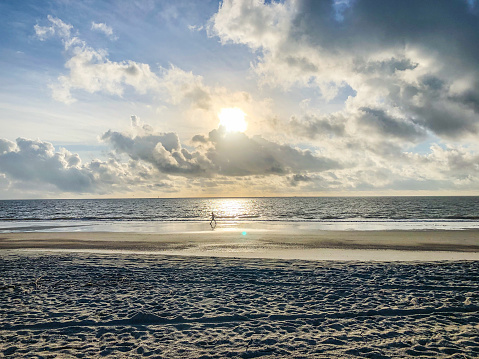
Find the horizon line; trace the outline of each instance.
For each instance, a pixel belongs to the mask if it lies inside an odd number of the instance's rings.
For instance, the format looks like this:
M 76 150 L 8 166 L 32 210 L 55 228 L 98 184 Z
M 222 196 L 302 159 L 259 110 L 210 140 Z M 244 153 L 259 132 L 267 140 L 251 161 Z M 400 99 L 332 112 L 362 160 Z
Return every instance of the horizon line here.
M 308 196 L 304 195 L 294 196 L 206 196 L 202 197 L 198 196 L 172 197 L 115 197 L 69 198 L 22 198 L 0 199 L 0 201 L 26 201 L 33 200 L 31 201 L 42 200 L 120 200 L 143 199 L 196 199 L 245 199 L 276 198 L 382 198 L 420 197 L 479 197 L 479 194 L 471 195 L 464 194 L 460 195 L 417 195 L 409 194 L 407 195 L 326 195 Z

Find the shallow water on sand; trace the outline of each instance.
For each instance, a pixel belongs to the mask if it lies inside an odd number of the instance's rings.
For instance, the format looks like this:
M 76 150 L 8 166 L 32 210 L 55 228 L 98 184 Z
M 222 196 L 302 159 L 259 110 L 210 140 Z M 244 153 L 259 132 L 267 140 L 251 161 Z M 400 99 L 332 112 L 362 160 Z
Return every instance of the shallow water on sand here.
M 39 221 L 0 221 L 0 233 L 13 232 L 124 232 L 147 233 L 173 233 L 220 232 L 237 231 L 241 232 L 264 231 L 303 232 L 326 231 L 372 231 L 395 230 L 456 230 L 479 229 L 479 221 L 452 221 L 448 220 L 424 221 L 319 221 L 300 222 L 284 221 L 243 221 L 218 219 L 215 228 L 210 227 L 208 220 L 202 221 L 112 221 L 108 220 L 98 221 L 91 220 L 87 221 L 66 220 L 58 221 L 45 220 Z

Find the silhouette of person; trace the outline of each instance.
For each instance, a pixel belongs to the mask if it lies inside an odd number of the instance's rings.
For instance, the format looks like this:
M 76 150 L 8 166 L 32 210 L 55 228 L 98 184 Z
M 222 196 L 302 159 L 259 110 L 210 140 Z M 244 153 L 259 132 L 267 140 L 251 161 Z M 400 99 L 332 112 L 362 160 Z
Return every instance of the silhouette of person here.
M 211 218 L 210 225 L 212 228 L 216 227 L 217 222 L 216 221 L 214 212 L 211 213 Z M 213 227 L 213 223 L 214 221 L 214 225 Z

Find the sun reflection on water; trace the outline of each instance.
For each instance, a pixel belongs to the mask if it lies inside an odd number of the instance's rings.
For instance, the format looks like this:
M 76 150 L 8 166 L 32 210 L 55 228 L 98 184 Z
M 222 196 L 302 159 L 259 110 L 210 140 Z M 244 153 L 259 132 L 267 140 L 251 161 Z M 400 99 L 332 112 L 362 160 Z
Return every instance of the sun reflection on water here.
M 209 204 L 211 209 L 211 211 L 215 213 L 216 218 L 223 220 L 234 221 L 244 219 L 252 219 L 260 217 L 259 212 L 258 204 L 256 199 L 252 198 L 226 198 L 222 199 L 212 199 Z

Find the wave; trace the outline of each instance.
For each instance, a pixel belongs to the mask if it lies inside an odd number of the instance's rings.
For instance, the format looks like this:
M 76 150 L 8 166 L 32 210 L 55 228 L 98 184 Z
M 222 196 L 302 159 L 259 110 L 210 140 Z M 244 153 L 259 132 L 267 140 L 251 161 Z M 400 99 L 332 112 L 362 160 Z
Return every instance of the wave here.
M 474 221 L 479 220 L 479 216 L 446 216 L 445 219 L 450 220 L 469 220 Z
M 233 222 L 246 222 L 250 221 L 259 222 L 281 222 L 304 223 L 383 223 L 432 223 L 461 222 L 479 222 L 479 217 L 460 217 L 448 218 L 418 219 L 411 218 L 403 219 L 390 219 L 374 218 L 368 219 L 346 218 L 339 218 L 329 217 L 326 219 L 320 219 L 312 217 L 298 218 L 285 217 L 283 218 L 263 218 L 260 216 L 256 215 L 254 216 L 226 216 L 222 217 L 216 216 L 216 221 Z M 50 217 L 40 218 L 36 217 L 14 218 L 0 218 L 1 222 L 201 222 L 210 221 L 209 217 L 198 218 L 196 217 L 174 218 L 162 217 L 117 217 Z
M 128 199 L 106 200 L 44 200 L 0 201 L 0 221 L 80 221 L 84 222 L 95 221 L 205 221 L 209 219 L 211 212 L 215 213 L 217 220 L 226 221 L 332 222 L 349 222 L 353 223 L 391 221 L 479 221 L 479 197 L 396 197 L 368 198 L 364 197 L 350 198 L 283 198 L 279 198 L 200 199 Z

